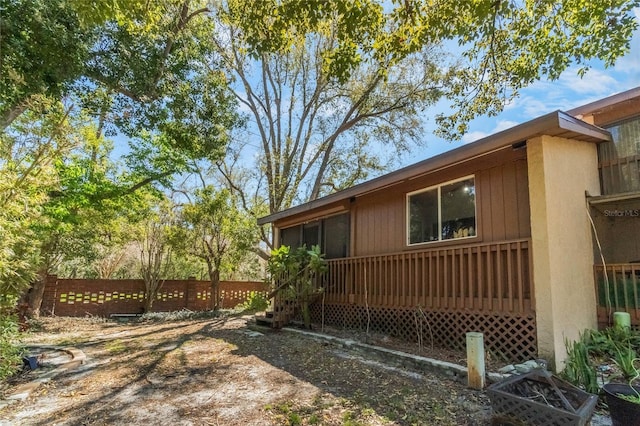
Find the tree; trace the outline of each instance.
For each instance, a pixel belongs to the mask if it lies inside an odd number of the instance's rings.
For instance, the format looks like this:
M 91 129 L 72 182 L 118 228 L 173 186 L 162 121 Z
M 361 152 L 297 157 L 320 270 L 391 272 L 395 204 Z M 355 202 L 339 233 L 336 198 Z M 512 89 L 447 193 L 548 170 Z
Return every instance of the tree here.
M 504 2 L 404 1 L 385 7 L 378 1 L 312 0 L 274 0 L 255 3 L 242 0 L 227 0 L 216 11 L 220 29 L 215 39 L 237 99 L 250 114 L 252 125 L 220 167 L 231 188 L 242 195 L 250 211 L 255 208 L 248 193 L 264 184 L 264 196 L 272 213 L 341 189 L 381 171 L 389 161 L 382 153 L 401 151 L 423 139 L 421 128 L 424 110 L 442 97 L 453 100 L 454 114 L 436 116 L 441 134 L 453 140 L 466 131 L 466 123 L 479 114 L 495 114 L 525 86 L 543 77 L 554 79 L 573 62 L 588 67 L 587 60 L 597 58 L 611 64 L 627 50 L 632 31 L 638 26 L 630 12 L 639 1 L 583 4 L 574 1 L 523 3 Z M 250 172 L 237 172 L 238 161 L 251 155 L 260 160 L 251 185 L 245 183 Z M 438 53 L 437 47 L 458 42 L 461 56 L 455 59 Z
M 0 89 L 0 128 L 4 129 L 39 97 L 48 96 L 55 99 L 72 94 L 86 112 L 96 120 L 99 132 L 111 136 L 119 132 L 131 138 L 132 158 L 146 156 L 150 148 L 161 159 L 175 162 L 146 163 L 156 168 L 146 169 L 140 185 L 168 178 L 175 172 L 185 171 L 185 158 L 218 158 L 224 151 L 228 129 L 239 124 L 233 97 L 227 92 L 224 76 L 217 71 L 210 35 L 214 30 L 203 1 L 169 0 L 152 3 L 140 0 L 116 0 L 98 5 L 82 0 L 75 2 L 28 0 L 9 0 L 6 14 L 2 15 L 2 30 L 9 35 L 0 38 L 3 55 Z M 150 147 L 149 140 L 160 145 Z
M 66 270 L 76 275 L 80 266 L 84 268 L 83 275 L 90 274 L 90 264 L 100 256 L 100 249 L 111 244 L 117 228 L 122 221 L 133 223 L 139 222 L 143 216 L 142 211 L 147 208 L 150 188 L 142 187 L 135 191 L 131 190 L 133 178 L 131 172 L 121 169 L 111 158 L 113 146 L 97 129 L 95 124 L 81 110 L 77 113 L 70 111 L 66 116 L 67 126 L 58 130 L 59 137 L 73 142 L 66 151 L 52 152 L 50 160 L 53 164 L 53 173 L 46 187 L 46 198 L 42 204 L 40 220 L 30 226 L 34 236 L 31 244 L 38 248 L 39 260 L 29 296 L 30 313 L 37 317 L 43 295 L 46 275 L 59 272 L 63 264 L 68 262 Z M 25 132 L 26 137 L 33 137 L 32 132 Z
M 324 291 L 320 285 L 322 274 L 326 272 L 327 266 L 318 246 L 308 247 L 304 246 L 293 249 L 287 246 L 282 246 L 272 251 L 268 264 L 268 269 L 274 286 L 273 295 L 281 293 L 283 300 L 295 303 L 300 310 L 306 328 L 311 328 L 310 304 Z
M 29 287 L 41 263 L 42 255 L 42 247 L 38 239 L 38 228 L 48 221 L 44 210 L 49 191 L 55 188 L 58 181 L 55 167 L 57 159 L 75 147 L 79 141 L 72 134 L 73 125 L 70 119 L 71 106 L 56 102 L 51 102 L 44 99 L 38 104 L 39 111 L 34 109 L 17 122 L 13 132 L 0 134 L 0 226 L 3 231 L 0 237 L 0 291 L 5 297 L 4 301 L 10 304 L 15 302 L 18 296 Z
M 194 192 L 194 200 L 182 206 L 180 210 L 180 218 L 173 237 L 176 246 L 180 247 L 181 251 L 204 262 L 211 285 L 214 310 L 219 308 L 221 304 L 219 297 L 219 284 L 222 273 L 229 273 L 239 268 L 247 258 L 258 238 L 255 224 L 251 218 L 237 209 L 229 192 L 225 190 L 216 191 L 212 186 L 208 185 Z
M 586 3 L 575 0 L 525 2 L 483 1 L 455 1 L 397 0 L 384 6 L 376 0 L 351 1 L 347 0 L 269 0 L 253 6 L 247 0 L 228 0 L 229 20 L 242 30 L 242 38 L 249 44 L 248 51 L 253 55 L 286 51 L 295 46 L 299 39 L 317 33 L 328 20 L 335 19 L 334 27 L 339 42 L 321 56 L 327 73 L 345 82 L 367 57 L 393 66 L 426 46 L 440 45 L 446 42 L 457 43 L 464 61 L 455 71 L 455 78 L 449 81 L 444 94 L 454 101 L 454 114 L 439 116 L 440 132 L 450 138 L 456 138 L 466 131 L 466 123 L 475 116 L 500 112 L 507 102 L 517 96 L 520 89 L 541 78 L 556 79 L 572 64 L 581 65 L 580 75 L 587 71 L 591 59 L 600 59 L 608 67 L 628 51 L 632 35 L 639 25 L 632 11 L 640 5 L 640 0 L 597 1 Z
M 162 14 L 165 7 L 176 2 L 171 0 L 151 3 L 145 0 L 113 0 L 108 2 L 51 0 L 2 0 L 0 19 L 0 50 L 3 56 L 0 65 L 0 130 L 4 130 L 17 117 L 31 107 L 32 102 L 44 96 L 58 99 L 66 93 L 70 85 L 83 74 L 92 47 L 96 41 L 96 31 L 109 22 L 116 22 L 121 26 L 137 29 L 139 33 L 149 31 Z
M 103 118 L 121 133 L 137 140 L 131 147 L 135 150 L 139 140 L 149 133 L 159 136 L 152 141 L 161 144 L 161 149 L 176 148 L 186 157 L 217 159 L 224 151 L 228 130 L 238 124 L 234 98 L 226 91 L 225 76 L 217 72 L 211 35 L 214 31 L 213 22 L 205 15 L 208 9 L 193 7 L 190 1 L 173 2 L 168 1 L 162 14 L 147 28 L 148 22 L 125 26 L 110 23 L 100 28 L 85 68 L 86 81 L 80 81 L 75 85 L 78 92 L 84 95 L 88 107 L 93 110 L 96 117 Z M 98 103 L 89 96 L 97 84 L 99 89 Z
M 299 37 L 293 36 L 291 45 L 274 53 L 266 52 L 251 57 L 251 47 L 243 38 L 237 22 L 227 20 L 226 33 L 218 32 L 217 44 L 230 77 L 237 81 L 234 92 L 238 100 L 248 110 L 257 135 L 254 140 L 259 147 L 259 162 L 253 186 L 245 186 L 238 182 L 238 156 L 242 156 L 242 146 L 235 145 L 236 150 L 220 168 L 232 188 L 250 205 L 248 189 L 253 190 L 264 175 L 266 182 L 265 191 L 271 213 L 290 207 L 294 202 L 310 200 L 353 184 L 380 170 L 400 152 L 421 141 L 421 129 L 418 113 L 439 98 L 445 75 L 435 63 L 445 58 L 434 49 L 427 49 L 407 57 L 392 68 L 390 61 L 380 62 L 364 57 L 348 76 L 333 76 L 323 59 L 340 45 L 339 33 L 334 30 L 341 25 L 338 18 L 327 18 L 319 25 L 316 33 Z M 372 154 L 372 147 L 379 147 L 379 152 Z M 390 154 L 381 160 L 383 150 Z
M 121 206 L 136 204 L 136 194 L 152 186 L 158 188 L 171 185 L 173 175 L 191 170 L 191 164 L 195 158 L 218 159 L 225 145 L 227 129 L 237 124 L 233 98 L 227 92 L 220 74 L 212 71 L 211 45 L 204 36 L 212 31 L 211 21 L 205 17 L 206 8 L 191 8 L 192 2 L 167 0 L 158 7 L 141 11 L 143 2 L 136 0 L 117 0 L 112 3 L 117 10 L 113 13 L 100 4 L 98 16 L 86 17 L 94 2 L 41 2 L 32 0 L 10 2 L 11 16 L 19 15 L 21 4 L 34 13 L 32 18 L 8 22 L 2 15 L 2 27 L 11 24 L 9 37 L 2 37 L 3 67 L 0 110 L 13 111 L 3 136 L 43 142 L 57 134 L 34 137 L 31 127 L 23 125 L 30 120 L 35 123 L 45 120 L 44 108 L 36 108 L 41 104 L 56 104 L 52 99 L 62 96 L 73 109 L 67 118 L 76 124 L 59 133 L 74 140 L 77 151 L 71 156 L 64 153 L 50 157 L 54 175 L 40 190 L 45 220 L 35 224 L 31 244 L 39 256 L 39 263 L 29 276 L 41 278 L 57 269 L 62 261 L 68 262 L 72 252 L 82 253 L 86 264 L 100 256 L 99 249 L 108 246 L 106 224 L 122 213 Z M 63 31 L 57 21 L 66 17 L 74 24 L 63 27 L 87 44 L 74 49 L 71 45 L 43 45 L 51 48 L 44 56 L 52 61 L 33 73 L 34 82 L 20 80 L 27 69 L 16 68 L 16 63 L 38 56 L 32 50 L 40 37 L 55 39 L 58 31 Z M 126 169 L 104 161 L 113 152 L 107 137 L 117 133 L 129 137 L 130 149 L 123 162 Z M 36 279 L 30 296 L 33 313 L 37 313 L 43 289 L 43 279 Z M 46 76 L 57 66 L 63 71 L 56 81 Z M 132 5 L 136 13 L 149 12 L 135 17 L 125 14 L 127 5 Z M 72 57 L 65 50 L 86 52 Z M 19 77 L 13 82 L 4 79 L 5 75 Z M 20 39 L 17 35 L 31 34 L 27 40 Z M 139 59 L 131 61 L 132 51 Z M 58 16 L 50 7 L 60 9 Z M 93 228 L 87 226 L 93 216 Z
M 154 301 L 166 278 L 166 272 L 171 260 L 172 249 L 169 243 L 169 230 L 171 223 L 171 219 L 166 208 L 161 207 L 154 214 L 150 215 L 142 226 L 138 242 L 139 246 L 139 267 L 140 273 L 145 285 L 144 308 L 144 312 L 151 312 Z
M 76 14 L 66 6 L 64 0 L 24 0 L 20 1 L 6 0 L 2 2 L 0 18 L 0 48 L 2 58 L 0 65 L 0 130 L 4 130 L 16 118 L 31 106 L 39 97 L 50 96 L 54 99 L 59 99 L 69 83 L 80 75 L 83 61 L 87 53 L 92 38 L 85 30 L 81 30 Z

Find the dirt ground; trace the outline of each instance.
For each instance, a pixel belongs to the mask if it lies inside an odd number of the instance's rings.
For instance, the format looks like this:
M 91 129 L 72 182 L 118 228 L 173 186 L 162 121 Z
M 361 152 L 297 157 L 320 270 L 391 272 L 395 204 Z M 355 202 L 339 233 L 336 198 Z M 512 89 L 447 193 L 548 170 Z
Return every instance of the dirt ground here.
M 483 392 L 473 391 L 438 374 L 422 375 L 389 367 L 347 352 L 337 344 L 315 340 L 294 333 L 280 332 L 257 333 L 247 327 L 247 315 L 211 319 L 167 322 L 120 322 L 75 318 L 50 318 L 41 320 L 42 330 L 29 334 L 25 343 L 79 348 L 88 357 L 82 366 L 59 375 L 41 386 L 26 400 L 0 410 L 0 425 L 110 425 L 119 424 L 162 425 L 390 425 L 482 425 L 491 423 L 489 400 Z M 5 394 L 20 381 L 29 380 L 36 370 L 1 389 Z

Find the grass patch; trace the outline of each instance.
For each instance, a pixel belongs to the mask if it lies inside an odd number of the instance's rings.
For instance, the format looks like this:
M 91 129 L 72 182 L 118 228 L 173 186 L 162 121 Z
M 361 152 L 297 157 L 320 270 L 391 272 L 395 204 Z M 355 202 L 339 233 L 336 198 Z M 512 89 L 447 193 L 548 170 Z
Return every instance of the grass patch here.
M 123 341 L 119 339 L 117 339 L 107 343 L 105 346 L 106 351 L 114 355 L 119 354 L 124 352 L 128 349 L 127 348 Z

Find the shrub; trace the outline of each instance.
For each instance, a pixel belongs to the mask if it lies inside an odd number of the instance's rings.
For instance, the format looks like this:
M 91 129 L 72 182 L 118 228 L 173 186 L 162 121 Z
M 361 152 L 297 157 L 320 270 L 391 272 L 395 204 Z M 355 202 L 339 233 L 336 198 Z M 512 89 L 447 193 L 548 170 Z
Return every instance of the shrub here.
M 10 314 L 0 314 L 0 381 L 16 373 L 22 364 L 22 358 L 24 354 L 24 349 L 19 342 L 19 328 L 17 316 Z
M 183 309 L 178 311 L 164 312 L 149 312 L 142 315 L 139 320 L 141 321 L 154 322 L 165 322 L 180 321 L 199 320 L 217 318 L 223 314 L 219 311 L 192 311 L 187 309 Z
M 322 293 L 323 289 L 320 285 L 320 277 L 327 269 L 327 265 L 319 246 L 313 246 L 310 250 L 304 246 L 292 249 L 286 245 L 272 251 L 268 264 L 268 269 L 278 292 L 282 291 L 286 299 L 293 301 L 298 305 L 306 328 L 310 328 L 310 310 L 309 305 L 316 297 Z
M 251 291 L 246 301 L 238 306 L 242 311 L 262 311 L 267 309 L 269 305 L 268 299 L 261 293 L 255 291 Z
M 573 384 L 582 388 L 591 393 L 599 393 L 596 370 L 597 364 L 608 361 L 616 364 L 620 373 L 620 377 L 612 377 L 627 380 L 633 380 L 637 378 L 637 369 L 634 364 L 638 361 L 637 353 L 640 348 L 640 333 L 627 328 L 613 327 L 601 331 L 595 330 L 586 330 L 576 342 L 566 341 L 567 357 L 565 368 L 562 373 L 563 377 Z
M 562 375 L 571 383 L 582 388 L 591 393 L 598 393 L 599 389 L 597 381 L 596 370 L 590 360 L 588 348 L 586 341 L 584 333 L 579 341 L 573 342 L 566 341 L 565 344 L 567 348 L 567 358 L 565 368 Z

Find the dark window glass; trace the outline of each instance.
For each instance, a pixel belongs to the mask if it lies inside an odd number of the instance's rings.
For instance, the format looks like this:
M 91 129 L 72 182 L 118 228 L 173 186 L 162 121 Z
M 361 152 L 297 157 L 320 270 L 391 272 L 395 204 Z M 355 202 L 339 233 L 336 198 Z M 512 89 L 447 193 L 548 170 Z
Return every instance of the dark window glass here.
M 437 241 L 439 233 L 438 214 L 438 188 L 426 191 L 410 196 L 409 201 L 410 222 L 409 239 L 409 243 L 413 244 L 433 241 Z
M 314 222 L 303 225 L 303 238 L 302 242 L 308 249 L 316 245 L 319 245 L 320 241 L 320 222 Z
M 608 128 L 614 141 L 598 144 L 598 150 L 600 165 L 600 175 L 603 195 L 640 191 L 640 116 L 617 124 Z
M 408 199 L 409 223 L 408 238 L 409 244 L 414 244 L 476 236 L 476 221 L 475 188 L 474 177 L 441 185 L 437 187 L 409 195 Z
M 296 248 L 300 246 L 301 230 L 301 226 L 296 226 L 292 227 L 286 228 L 280 230 L 280 246 L 288 246 L 292 248 Z
M 323 251 L 327 259 L 347 257 L 349 255 L 350 219 L 350 214 L 343 214 L 341 215 L 333 216 L 328 218 L 323 221 L 324 237 Z
M 440 187 L 441 198 L 441 217 L 442 223 L 441 236 L 442 240 L 475 236 L 475 188 L 473 179 L 466 180 L 444 185 Z
M 280 229 L 280 246 L 288 246 L 295 249 L 305 244 L 308 249 L 316 245 L 320 245 L 322 251 L 327 259 L 345 257 L 349 256 L 350 227 L 350 215 L 348 214 L 333 216 L 323 220 L 286 228 Z

